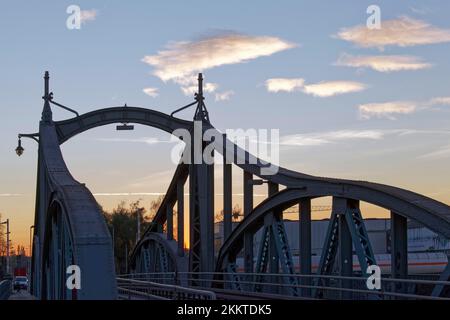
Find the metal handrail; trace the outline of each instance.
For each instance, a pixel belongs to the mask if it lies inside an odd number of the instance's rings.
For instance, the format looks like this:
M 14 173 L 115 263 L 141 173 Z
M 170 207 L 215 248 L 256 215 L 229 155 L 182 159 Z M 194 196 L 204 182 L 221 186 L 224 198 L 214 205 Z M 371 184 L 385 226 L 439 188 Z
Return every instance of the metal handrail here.
M 291 274 L 269 273 L 251 273 L 239 272 L 238 275 L 243 277 L 248 276 L 256 276 L 279 277 L 312 278 L 310 279 L 317 278 L 343 280 L 367 281 L 365 277 L 344 276 L 336 275 L 302 274 Z M 380 281 L 391 282 L 407 283 L 418 284 L 422 284 L 439 285 L 450 286 L 450 281 L 435 280 L 413 279 L 392 278 L 388 277 L 382 277 Z M 187 275 L 191 274 L 198 275 L 231 275 L 230 273 L 218 272 L 177 272 L 178 275 Z M 136 275 L 140 275 L 144 276 L 151 275 L 173 275 L 175 278 L 176 272 L 160 272 L 158 273 L 150 273 L 128 274 L 120 275 L 121 277 L 125 276 L 129 276 L 136 277 Z M 167 279 L 172 279 L 170 278 L 164 278 Z
M 118 283 L 118 287 L 121 288 L 123 283 L 127 284 L 136 285 L 140 286 L 140 288 L 148 289 L 153 288 L 165 290 L 169 292 L 175 293 L 177 295 L 180 293 L 190 295 L 195 295 L 203 298 L 209 300 L 215 300 L 216 296 L 214 292 L 205 290 L 197 289 L 175 285 L 167 284 L 163 284 L 155 282 L 149 281 L 145 281 L 118 277 L 117 279 Z
M 277 288 L 299 288 L 324 290 L 338 292 L 360 293 L 368 296 L 391 297 L 410 299 L 445 300 L 450 300 L 450 298 L 444 297 L 436 297 L 418 294 L 388 291 L 384 289 L 376 290 L 326 286 L 322 286 L 317 284 L 299 284 L 295 283 L 291 284 L 268 282 L 262 282 L 243 280 L 246 278 L 252 278 L 256 276 L 276 277 L 281 280 L 284 277 L 307 278 L 309 279 L 320 278 L 331 280 L 347 280 L 366 281 L 366 277 L 356 277 L 333 275 L 320 275 L 314 274 L 310 275 L 292 274 L 282 274 L 266 273 L 262 274 L 254 273 L 238 273 L 243 279 L 238 282 L 243 285 L 254 285 Z M 143 277 L 157 281 L 168 280 L 176 281 L 179 275 L 187 275 L 183 280 L 192 281 L 207 281 L 211 283 L 232 284 L 233 280 L 227 280 L 226 276 L 232 274 L 219 272 L 171 272 L 167 273 L 145 273 L 122 275 L 130 277 Z M 417 284 L 450 286 L 450 281 L 411 279 L 383 278 L 380 281 L 394 284 L 394 283 Z M 224 280 L 210 277 L 214 275 L 224 276 Z M 198 278 L 191 277 L 191 275 L 202 276 L 207 276 Z M 252 291 L 242 290 L 243 295 L 244 294 Z
M 379 290 L 357 289 L 325 286 L 313 285 L 286 284 L 266 282 L 247 281 L 243 280 L 245 281 L 240 281 L 240 284 L 267 286 L 274 286 L 282 288 L 301 288 L 316 289 L 334 291 L 340 292 L 361 293 L 369 295 L 377 296 L 379 295 L 384 296 L 388 296 L 406 298 L 418 299 L 437 300 L 441 300 L 450 301 L 450 298 L 429 296 L 413 294 L 401 293 Z M 216 280 L 209 280 L 212 282 L 217 282 L 226 284 L 233 282 L 229 280 Z M 203 281 L 206 279 L 191 278 L 187 280 Z M 287 297 L 292 298 L 292 296 L 284 295 Z M 245 291 L 245 290 L 241 292 L 252 292 L 250 291 Z

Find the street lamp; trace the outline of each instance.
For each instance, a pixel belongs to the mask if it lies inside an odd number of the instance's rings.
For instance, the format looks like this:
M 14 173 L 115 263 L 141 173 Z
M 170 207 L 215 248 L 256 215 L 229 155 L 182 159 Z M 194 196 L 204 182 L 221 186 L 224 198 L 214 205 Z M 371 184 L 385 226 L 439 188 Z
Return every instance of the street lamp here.
M 23 137 L 32 139 L 39 143 L 39 138 L 38 140 L 39 135 L 38 133 L 34 133 L 32 134 L 18 134 L 18 145 L 16 149 L 15 150 L 16 154 L 20 157 L 23 153 L 25 149 L 22 147 L 21 142 L 21 138 Z
M 15 150 L 16 154 L 20 157 L 23 153 L 24 152 L 24 148 L 21 145 L 21 140 L 19 137 L 18 141 L 18 145 L 16 149 Z

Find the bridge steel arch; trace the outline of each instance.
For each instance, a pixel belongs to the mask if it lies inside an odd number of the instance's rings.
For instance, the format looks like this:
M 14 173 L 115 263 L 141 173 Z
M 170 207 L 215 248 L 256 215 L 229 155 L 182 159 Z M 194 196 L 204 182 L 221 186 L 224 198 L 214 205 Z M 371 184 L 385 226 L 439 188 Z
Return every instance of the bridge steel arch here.
M 214 137 L 214 150 L 222 154 L 225 160 L 230 159 L 243 172 L 244 206 L 244 219 L 235 229 L 231 229 L 231 166 L 228 162 L 223 166 L 224 208 L 224 242 L 215 261 L 214 246 L 214 166 L 203 161 L 199 164 L 179 164 L 165 196 L 152 223 L 133 250 L 129 260 L 134 272 L 140 269 L 150 243 L 155 244 L 152 250 L 168 257 L 173 269 L 190 271 L 192 278 L 215 271 L 236 275 L 235 259 L 240 250 L 244 249 L 244 268 L 246 272 L 264 273 L 267 268 L 278 273 L 280 264 L 282 273 L 294 274 L 292 255 L 284 228 L 282 211 L 295 204 L 300 204 L 299 220 L 300 264 L 302 274 L 311 275 L 311 198 L 333 196 L 333 208 L 318 274 L 330 274 L 335 262 L 339 261 L 340 275 L 349 276 L 353 274 L 352 267 L 341 262 L 351 260 L 355 248 L 361 267 L 376 263 L 359 206 L 361 200 L 390 210 L 392 214 L 393 277 L 407 277 L 407 241 L 406 228 L 408 219 L 417 221 L 443 237 L 450 239 L 450 207 L 428 197 L 396 187 L 369 182 L 311 176 L 279 167 L 271 175 L 264 170 L 271 166 L 237 146 L 210 124 L 199 86 L 198 106 L 194 120 L 201 120 L 203 133 L 209 131 Z M 59 275 L 63 274 L 63 260 L 54 257 L 57 235 L 68 235 L 66 252 L 72 252 L 65 261 L 73 261 L 82 268 L 82 281 L 85 285 L 77 294 L 77 299 L 102 298 L 113 298 L 116 292 L 111 239 L 100 211 L 90 191 L 71 176 L 62 157 L 60 145 L 76 135 L 92 128 L 114 123 L 137 123 L 157 128 L 172 134 L 177 129 L 184 129 L 192 133 L 194 129 L 194 122 L 180 119 L 152 110 L 133 107 L 116 107 L 97 110 L 66 120 L 53 122 L 47 84 L 43 114 L 39 134 L 38 178 L 33 253 L 33 290 L 42 298 L 67 298 L 70 294 L 56 292 L 57 280 L 44 274 L 49 266 L 58 265 Z M 189 216 L 190 240 L 187 266 L 184 247 L 184 186 L 189 176 Z M 258 177 L 268 184 L 268 197 L 257 206 L 253 207 L 253 193 L 254 177 Z M 255 267 L 253 253 L 253 237 L 261 228 L 263 236 Z M 179 242 L 174 247 L 174 205 L 177 204 Z M 190 285 L 212 286 L 211 279 L 192 281 Z M 321 294 L 316 292 L 292 290 L 289 294 L 298 295 Z M 234 279 L 234 289 L 243 290 L 238 274 Z M 291 284 L 297 284 L 294 278 L 286 277 Z M 258 285 L 244 290 L 259 290 Z M 201 151 L 209 144 L 203 143 Z M 281 185 L 285 190 L 279 191 Z
M 172 117 L 163 113 L 153 110 L 138 107 L 124 106 L 115 107 L 99 109 L 79 116 L 74 118 L 56 122 L 56 129 L 60 143 L 62 144 L 72 137 L 87 130 L 105 125 L 117 123 L 136 123 L 160 129 L 171 134 L 175 129 L 183 129 L 190 130 L 192 126 L 192 122 Z
M 130 258 L 130 266 L 131 274 L 139 274 L 141 279 L 146 279 L 150 281 L 157 281 L 160 277 L 162 282 L 171 282 L 170 279 L 166 279 L 168 273 L 173 273 L 175 276 L 182 272 L 183 276 L 178 276 L 177 282 L 182 285 L 189 285 L 185 279 L 184 274 L 188 271 L 188 262 L 187 257 L 178 257 L 177 250 L 177 242 L 173 240 L 168 240 L 166 236 L 162 233 L 156 232 L 150 232 L 141 241 L 139 247 L 139 251 L 134 253 Z
M 36 207 L 32 267 L 32 287 L 34 295 L 42 299 L 111 299 L 116 297 L 116 283 L 111 239 L 101 212 L 94 198 L 88 189 L 72 177 L 63 159 L 60 146 L 48 101 L 46 101 L 40 126 L 39 135 L 38 175 L 37 184 Z M 79 266 L 81 275 L 81 289 L 75 291 L 69 295 L 66 291 L 66 280 L 70 274 L 66 274 L 69 264 Z M 63 250 L 67 256 L 61 256 Z
M 170 133 L 177 129 L 190 129 L 191 122 L 171 117 L 160 112 L 142 108 L 130 107 L 116 107 L 97 110 L 71 119 L 53 122 L 49 102 L 45 100 L 44 109 L 39 134 L 39 150 L 37 195 L 34 236 L 33 275 L 33 290 L 36 296 L 45 299 L 94 299 L 98 298 L 105 299 L 114 298 L 116 294 L 114 265 L 111 239 L 102 215 L 94 198 L 87 188 L 72 177 L 62 157 L 60 145 L 77 134 L 93 128 L 114 123 L 137 123 L 158 128 Z M 74 264 L 80 266 L 83 286 L 76 294 L 68 294 L 63 288 L 67 265 L 63 265 L 60 260 L 55 258 L 54 253 L 61 248 L 54 245 L 55 233 L 65 229 L 71 246 L 70 251 L 72 256 L 69 260 Z M 48 271 L 57 276 L 49 277 Z M 57 202 L 59 210 L 53 209 Z M 153 241 L 160 236 L 154 235 Z M 51 223 L 56 218 L 57 223 Z

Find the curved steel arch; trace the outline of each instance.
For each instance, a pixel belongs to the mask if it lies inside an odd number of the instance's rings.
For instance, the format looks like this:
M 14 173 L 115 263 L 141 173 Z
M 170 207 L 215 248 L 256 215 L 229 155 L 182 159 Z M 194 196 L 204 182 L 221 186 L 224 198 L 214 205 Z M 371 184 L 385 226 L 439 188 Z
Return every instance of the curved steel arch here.
M 423 213 L 421 208 L 419 208 L 414 204 L 386 193 L 381 193 L 373 194 L 373 190 L 367 188 L 362 186 L 354 186 L 345 190 L 334 190 L 331 188 L 325 193 L 324 187 L 306 188 L 289 188 L 279 192 L 261 202 L 253 210 L 232 232 L 228 239 L 226 239 L 220 250 L 216 266 L 216 270 L 222 270 L 225 257 L 235 255 L 241 250 L 245 233 L 249 232 L 253 233 L 263 226 L 266 215 L 278 210 L 284 210 L 297 203 L 303 198 L 313 198 L 327 196 L 334 196 L 364 201 L 370 203 L 378 205 L 396 212 L 401 215 L 419 222 L 427 227 L 434 232 L 438 233 L 446 238 L 450 238 L 450 221 L 438 215 L 430 215 L 423 219 Z M 433 227 L 439 225 L 438 229 Z
M 46 101 L 40 128 L 37 193 L 35 223 L 35 240 L 39 248 L 33 253 L 33 293 L 40 298 L 66 298 L 68 297 L 58 293 L 49 294 L 45 287 L 49 287 L 49 283 L 42 283 L 49 280 L 44 267 L 47 262 L 58 263 L 50 258 L 54 253 L 55 248 L 49 245 L 50 234 L 53 230 L 66 228 L 72 247 L 74 262 L 81 268 L 81 289 L 77 290 L 76 299 L 114 299 L 117 293 L 111 239 L 100 209 L 91 193 L 85 186 L 74 179 L 70 173 L 63 159 L 54 124 L 51 120 L 51 112 Z M 58 277 L 67 278 L 66 272 L 61 264 L 51 266 L 58 269 Z M 55 213 L 58 219 L 55 225 L 49 224 Z M 57 202 L 60 209 L 55 212 L 54 207 Z M 65 281 L 60 281 L 59 285 L 65 285 Z
M 450 207 L 443 203 L 417 193 L 407 190 L 387 185 L 365 181 L 360 181 L 322 177 L 313 176 L 279 167 L 277 173 L 273 175 L 267 175 L 261 174 L 263 168 L 268 167 L 262 161 L 233 143 L 227 139 L 227 143 L 234 149 L 232 151 L 223 149 L 224 144 L 220 141 L 215 141 L 217 146 L 216 150 L 222 154 L 232 152 L 230 159 L 233 159 L 233 163 L 245 171 L 253 174 L 268 181 L 293 188 L 300 187 L 308 189 L 310 193 L 319 196 L 333 195 L 361 200 L 392 210 L 398 210 L 399 213 L 409 217 L 405 212 L 408 212 L 412 219 L 419 221 L 430 229 L 443 236 L 450 239 L 450 229 L 447 227 L 450 220 Z M 204 125 L 204 131 L 210 129 L 215 131 L 217 136 L 224 136 L 220 132 L 211 125 Z M 157 215 L 159 223 L 164 223 L 165 219 L 165 210 Z M 245 163 L 244 159 L 253 159 L 253 163 Z M 239 154 L 243 157 L 241 159 L 237 158 Z M 193 122 L 185 121 L 186 125 Z
M 166 254 L 168 259 L 167 270 L 160 270 L 157 272 L 183 272 L 187 271 L 187 263 L 185 258 L 183 259 L 177 257 L 177 246 L 176 241 L 172 240 L 168 240 L 166 236 L 161 233 L 154 232 L 150 232 L 145 235 L 145 237 L 141 238 L 139 246 L 140 246 L 141 250 L 137 251 L 135 249 L 129 259 L 131 268 L 134 272 L 143 273 L 147 273 L 151 272 L 150 266 L 145 266 L 149 269 L 139 271 L 142 255 L 143 254 L 142 249 L 144 249 L 145 251 L 152 242 L 157 244 L 160 248 Z
M 224 150 L 224 140 L 220 140 L 215 141 L 217 147 L 216 150 L 222 154 L 230 154 L 230 158 L 238 166 L 245 171 L 253 174 L 268 181 L 290 187 L 302 187 L 308 189 L 312 194 L 323 195 L 333 195 L 361 200 L 389 209 L 394 208 L 399 209 L 398 213 L 406 215 L 406 211 L 413 210 L 409 214 L 429 228 L 449 239 L 450 239 L 450 229 L 447 227 L 450 220 L 450 207 L 443 203 L 414 192 L 392 186 L 364 181 L 360 181 L 313 176 L 279 167 L 276 173 L 272 175 L 262 174 L 262 169 L 267 168 L 268 164 L 228 140 L 226 141 L 234 150 Z M 216 136 L 223 135 L 211 125 L 207 125 L 204 130 L 210 129 L 214 131 Z
M 172 134 L 175 129 L 185 129 L 189 130 L 192 126 L 192 122 L 173 117 L 158 111 L 142 108 L 125 106 L 127 107 L 115 107 L 100 109 L 69 119 L 55 122 L 58 138 L 61 144 L 76 135 L 90 129 L 97 127 L 115 123 L 136 123 L 157 128 Z

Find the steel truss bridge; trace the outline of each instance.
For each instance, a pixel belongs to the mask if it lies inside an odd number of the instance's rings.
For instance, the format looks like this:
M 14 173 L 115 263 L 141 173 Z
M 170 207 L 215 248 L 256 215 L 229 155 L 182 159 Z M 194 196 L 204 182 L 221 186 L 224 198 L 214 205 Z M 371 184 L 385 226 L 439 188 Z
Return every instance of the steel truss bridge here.
M 226 135 L 217 131 L 210 122 L 203 95 L 201 73 L 195 101 L 169 115 L 153 110 L 128 106 L 100 109 L 80 115 L 75 111 L 53 100 L 53 95 L 49 90 L 49 77 L 46 71 L 45 80 L 44 106 L 38 134 L 19 134 L 18 154 L 23 153 L 19 138 L 26 137 L 35 139 L 39 145 L 35 220 L 32 262 L 32 291 L 35 296 L 42 299 L 115 299 L 120 297 L 169 298 L 256 298 L 325 299 L 330 298 L 357 299 L 428 298 L 445 298 L 445 288 L 449 285 L 450 265 L 446 267 L 438 279 L 409 279 L 408 274 L 407 226 L 409 221 L 416 221 L 442 237 L 450 240 L 450 206 L 419 194 L 396 187 L 370 182 L 318 177 L 281 168 L 273 175 L 264 172 L 269 164 L 256 158 L 227 139 Z M 72 176 L 65 163 L 60 146 L 76 135 L 94 128 L 115 123 L 124 124 L 135 123 L 156 128 L 172 134 L 177 128 L 194 132 L 194 122 L 176 118 L 173 113 L 196 105 L 194 120 L 201 122 L 203 132 L 209 129 L 216 134 L 216 151 L 231 160 L 243 174 L 243 220 L 232 229 L 232 163 L 223 161 L 223 243 L 218 253 L 214 251 L 214 165 L 204 162 L 189 164 L 180 160 L 163 200 L 150 226 L 139 240 L 129 256 L 130 274 L 116 276 L 111 236 L 95 199 L 87 187 Z M 377 263 L 366 229 L 360 206 L 361 201 L 379 206 L 391 211 L 391 275 L 384 275 L 381 290 L 368 290 L 365 284 L 367 267 Z M 332 209 L 327 233 L 317 271 L 312 272 L 311 260 L 311 200 L 321 197 L 332 197 Z M 288 238 L 283 224 L 283 211 L 299 204 L 298 238 Z M 66 284 L 66 270 L 69 265 L 78 265 L 81 270 L 81 290 L 68 290 Z M 267 197 L 255 207 L 253 201 L 253 186 L 267 182 Z M 73 118 L 61 121 L 53 121 L 51 104 L 75 113 Z M 295 270 L 290 244 L 298 241 L 300 246 L 299 262 L 300 270 Z M 189 216 L 189 249 L 185 251 L 184 234 L 184 214 Z M 200 141 L 200 150 L 184 149 L 194 157 L 208 148 L 210 142 Z M 188 179 L 189 203 L 184 204 L 184 188 Z M 261 236 L 259 248 L 254 249 L 254 240 L 257 233 Z M 356 255 L 360 272 L 353 269 L 353 255 Z M 177 220 L 177 242 L 174 236 L 174 216 Z M 421 293 L 413 290 L 420 286 L 428 289 Z

